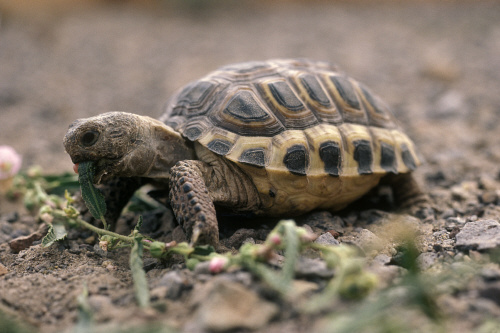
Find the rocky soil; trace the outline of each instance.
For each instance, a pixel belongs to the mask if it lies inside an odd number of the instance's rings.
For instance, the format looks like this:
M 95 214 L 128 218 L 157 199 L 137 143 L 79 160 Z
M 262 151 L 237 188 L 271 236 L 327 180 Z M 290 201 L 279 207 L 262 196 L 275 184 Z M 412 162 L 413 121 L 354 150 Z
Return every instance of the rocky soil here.
M 18 203 L 0 196 L 0 332 L 56 332 L 82 329 L 82 318 L 78 319 L 78 297 L 86 285 L 95 332 L 135 328 L 135 332 L 168 332 L 171 328 L 180 331 L 330 332 L 339 327 L 339 314 L 364 326 L 356 331 L 378 332 L 399 331 L 500 332 L 500 93 L 500 3 L 492 1 L 345 3 L 310 2 L 233 4 L 220 1 L 211 6 L 196 1 L 154 3 L 144 6 L 94 2 L 77 7 L 55 10 L 41 6 L 31 9 L 14 10 L 9 6 L 1 6 L 0 45 L 0 145 L 12 145 L 24 158 L 24 167 L 39 164 L 47 174 L 71 170 L 71 163 L 60 143 L 68 125 L 75 119 L 110 110 L 122 110 L 154 116 L 161 114 L 162 106 L 174 90 L 226 63 L 281 57 L 304 57 L 333 62 L 381 96 L 393 110 L 427 161 L 415 174 L 423 189 L 429 194 L 437 216 L 412 216 L 391 206 L 390 194 L 384 187 L 337 215 L 319 211 L 296 219 L 320 237 L 315 242 L 354 244 L 368 260 L 365 269 L 378 276 L 379 285 L 371 295 L 360 300 L 334 300 L 326 310 L 310 314 L 303 307 L 335 275 L 316 254 L 306 254 L 297 267 L 293 292 L 283 298 L 246 270 L 236 270 L 214 275 L 203 264 L 191 272 L 178 257 L 164 263 L 146 256 L 144 263 L 154 308 L 141 311 L 135 303 L 127 249 L 105 253 L 95 246 L 91 233 L 73 230 L 66 241 L 44 249 L 37 239 L 31 247 L 12 248 L 8 243 L 44 227 Z M 433 301 L 428 314 L 410 302 L 401 282 L 412 270 L 400 261 L 401 239 L 395 236 L 402 228 L 415 231 L 423 294 Z M 250 221 L 239 225 L 229 217 L 222 228 L 223 244 L 234 251 L 244 242 L 261 242 L 277 220 Z M 151 216 L 145 226 L 159 238 L 171 236 L 172 216 L 164 209 L 160 222 Z M 370 304 L 388 310 L 375 312 Z M 125 218 L 120 229 L 127 234 Z

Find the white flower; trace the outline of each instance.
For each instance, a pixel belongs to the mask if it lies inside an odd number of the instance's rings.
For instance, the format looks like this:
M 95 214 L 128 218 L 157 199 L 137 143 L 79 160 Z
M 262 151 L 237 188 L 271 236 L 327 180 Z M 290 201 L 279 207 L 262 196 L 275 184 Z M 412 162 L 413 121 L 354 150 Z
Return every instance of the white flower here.
M 0 179 L 7 179 L 12 177 L 17 174 L 21 166 L 22 160 L 21 156 L 10 146 L 2 145 L 0 148 Z

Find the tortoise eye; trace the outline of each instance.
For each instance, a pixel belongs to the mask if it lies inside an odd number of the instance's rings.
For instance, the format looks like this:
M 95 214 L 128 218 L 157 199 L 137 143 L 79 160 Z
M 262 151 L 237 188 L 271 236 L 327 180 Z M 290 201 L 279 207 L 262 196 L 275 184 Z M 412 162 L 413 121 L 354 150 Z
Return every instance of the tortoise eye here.
M 86 132 L 82 135 L 80 140 L 82 145 L 86 147 L 90 147 L 90 146 L 94 145 L 99 137 L 99 132 L 92 130 Z

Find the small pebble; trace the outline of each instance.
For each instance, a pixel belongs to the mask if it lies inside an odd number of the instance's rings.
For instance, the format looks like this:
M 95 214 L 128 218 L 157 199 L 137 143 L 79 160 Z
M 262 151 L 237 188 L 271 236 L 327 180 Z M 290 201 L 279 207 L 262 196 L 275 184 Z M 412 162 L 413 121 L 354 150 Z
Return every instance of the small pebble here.
M 163 275 L 159 283 L 159 287 L 165 287 L 166 289 L 165 297 L 174 300 L 179 298 L 185 290 L 191 289 L 192 285 L 187 279 L 183 277 L 179 271 L 170 271 Z
M 481 220 L 479 221 L 466 223 L 459 233 L 456 236 L 456 247 L 462 250 L 480 250 L 495 249 L 500 247 L 500 223 L 494 220 Z
M 499 198 L 499 194 L 497 192 L 499 191 L 487 191 L 482 194 L 479 197 L 480 202 L 484 204 L 495 204 L 498 202 Z
M 340 243 L 330 232 L 326 232 L 319 236 L 314 242 L 315 243 L 325 245 L 339 245 Z
M 308 258 L 300 257 L 296 264 L 295 271 L 297 278 L 320 278 L 327 279 L 332 278 L 334 274 L 333 270 L 328 268 L 325 261 L 318 259 L 312 259 Z
M 497 264 L 497 266 L 495 267 L 485 267 L 481 269 L 480 274 L 482 278 L 486 281 L 496 281 L 500 280 L 500 269 Z
M 5 215 L 5 220 L 10 223 L 13 223 L 19 220 L 19 214 L 16 212 L 12 212 L 14 213 L 9 213 Z
M 420 254 L 417 258 L 417 263 L 421 270 L 426 270 L 432 266 L 433 266 L 436 261 L 438 258 L 438 254 L 433 252 L 427 252 Z
M 7 267 L 6 267 L 0 263 L 0 276 L 2 276 L 8 273 L 8 271 Z
M 195 325 L 203 331 L 214 331 L 221 332 L 238 330 L 255 330 L 265 326 L 279 311 L 278 305 L 262 299 L 256 293 L 237 283 L 228 281 L 224 279 L 211 282 L 206 287 L 208 290 L 208 295 L 200 305 L 197 311 Z

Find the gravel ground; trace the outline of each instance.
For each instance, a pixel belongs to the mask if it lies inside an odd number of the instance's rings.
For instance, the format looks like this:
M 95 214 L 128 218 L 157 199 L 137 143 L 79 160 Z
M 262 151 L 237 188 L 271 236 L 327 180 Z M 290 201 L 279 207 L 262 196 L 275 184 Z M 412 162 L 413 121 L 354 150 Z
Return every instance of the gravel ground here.
M 465 263 L 482 263 L 481 269 L 462 284 L 450 286 L 449 280 L 441 285 L 447 291 L 437 300 L 449 332 L 499 332 L 489 320 L 500 316 L 500 271 L 496 254 L 500 249 L 500 41 L 500 2 L 488 1 L 347 3 L 307 2 L 268 4 L 260 2 L 249 5 L 218 2 L 212 8 L 195 1 L 183 6 L 181 1 L 146 7 L 92 4 L 73 10 L 18 12 L 4 9 L 0 29 L 0 144 L 12 146 L 23 155 L 25 167 L 38 163 L 47 174 L 71 170 L 71 163 L 62 146 L 62 138 L 72 120 L 111 110 L 129 111 L 157 117 L 168 97 L 185 84 L 224 64 L 281 57 L 303 57 L 334 62 L 356 79 L 364 83 L 388 103 L 427 161 L 415 175 L 437 209 L 437 217 L 422 220 L 403 214 L 403 220 L 419 229 L 420 266 L 427 272 L 460 273 Z M 44 249 L 39 244 L 14 254 L 7 242 L 38 230 L 38 222 L 18 206 L 0 198 L 0 316 L 21 317 L 42 332 L 72 330 L 77 314 L 76 296 L 82 292 L 82 280 L 87 284 L 95 322 L 103 330 L 120 325 L 126 327 L 157 321 L 190 332 L 255 330 L 259 332 L 286 332 L 319 331 L 328 326 L 327 315 L 309 316 L 297 310 L 294 301 L 277 299 L 247 272 L 241 271 L 214 276 L 185 269 L 182 263 L 157 263 L 153 258 L 145 261 L 153 300 L 164 306 L 162 311 L 139 311 L 135 306 L 126 250 L 103 254 L 75 233 L 65 244 Z M 335 242 L 356 244 L 372 259 L 372 270 L 388 285 L 397 280 L 404 269 L 397 265 L 395 245 L 377 245 L 391 223 L 402 218 L 393 211 L 375 210 L 373 199 L 333 216 L 320 211 L 300 219 L 325 239 L 324 230 L 342 230 Z M 321 270 L 315 270 L 310 277 L 297 280 L 300 298 L 321 288 Z M 433 325 L 408 310 L 415 333 Z M 331 312 L 344 308 L 355 310 L 352 303 L 339 303 Z M 214 323 L 213 317 L 233 318 L 236 324 L 230 322 Z M 234 247 L 245 240 L 234 236 L 227 244 Z M 260 233 L 242 231 L 258 242 Z

